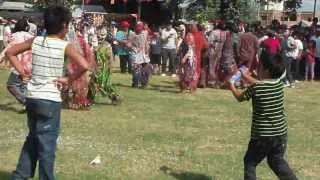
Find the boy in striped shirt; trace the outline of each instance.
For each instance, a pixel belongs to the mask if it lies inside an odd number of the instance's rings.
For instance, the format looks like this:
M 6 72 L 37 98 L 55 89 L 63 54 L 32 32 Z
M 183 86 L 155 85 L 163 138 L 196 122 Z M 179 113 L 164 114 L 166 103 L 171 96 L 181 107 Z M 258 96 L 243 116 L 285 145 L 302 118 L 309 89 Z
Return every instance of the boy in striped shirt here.
M 247 151 L 244 158 L 244 180 L 256 180 L 256 166 L 266 157 L 269 166 L 278 177 L 279 179 L 296 180 L 297 178 L 292 171 L 284 158 L 287 142 L 287 126 L 286 117 L 284 111 L 284 95 L 282 78 L 285 74 L 285 69 L 282 63 L 281 55 L 277 55 L 273 58 L 262 58 L 261 63 L 262 69 L 260 73 L 261 80 L 257 80 L 250 76 L 246 70 L 241 71 L 243 78 L 251 84 L 244 92 L 241 92 L 236 89 L 233 83 L 229 83 L 229 86 L 235 98 L 240 102 L 252 99 L 252 103 L 253 111 L 252 115 L 251 136 Z

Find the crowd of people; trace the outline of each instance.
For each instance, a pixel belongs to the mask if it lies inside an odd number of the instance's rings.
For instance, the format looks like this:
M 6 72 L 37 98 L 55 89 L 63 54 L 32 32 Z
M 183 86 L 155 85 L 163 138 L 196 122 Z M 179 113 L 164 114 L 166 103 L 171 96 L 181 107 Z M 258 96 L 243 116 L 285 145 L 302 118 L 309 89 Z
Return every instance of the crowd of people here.
M 116 88 L 112 85 L 111 78 L 112 67 L 118 56 L 120 63 L 120 73 L 132 73 L 132 88 L 146 87 L 152 74 L 156 75 L 177 77 L 181 91 L 185 93 L 192 93 L 198 88 L 225 88 L 227 80 L 232 75 L 239 71 L 240 67 L 246 67 L 254 76 L 258 75 L 260 61 L 262 57 L 280 54 L 286 66 L 286 75 L 284 82 L 286 87 L 295 87 L 296 83 L 302 80 L 313 80 L 320 75 L 320 28 L 316 17 L 310 27 L 297 26 L 292 28 L 279 24 L 276 20 L 271 27 L 263 27 L 256 24 L 250 25 L 243 22 L 233 23 L 217 19 L 205 25 L 200 25 L 193 21 L 186 23 L 175 23 L 168 21 L 163 25 L 158 27 L 139 21 L 133 24 L 126 20 L 106 22 L 99 22 L 99 26 L 89 21 L 87 15 L 80 19 L 73 19 L 68 28 L 68 32 L 65 39 L 74 44 L 79 52 L 86 60 L 95 73 L 87 73 L 73 83 L 63 97 L 65 106 L 76 109 L 89 107 L 98 91 L 110 97 L 113 102 L 119 100 L 120 96 Z M 17 21 L 13 20 L 8 21 L 2 20 L 5 24 L 3 34 L 3 43 L 4 49 L 1 55 L 1 61 L 6 62 L 4 55 L 8 47 L 39 35 L 46 35 L 46 30 L 41 26 L 37 27 L 31 19 L 24 17 Z M 13 68 L 7 83 L 8 91 L 20 102 L 24 104 L 25 98 L 26 80 L 19 81 L 19 75 Z M 26 73 L 31 71 L 31 52 L 26 52 L 19 57 L 24 64 Z M 77 72 L 77 66 L 69 62 L 67 72 L 71 74 Z M 246 82 L 237 79 L 236 86 L 246 86 Z M 108 74 L 103 83 L 101 79 L 104 74 Z M 105 57 L 101 59 L 101 55 L 96 55 L 106 53 Z
M 279 53 L 281 54 L 286 65 L 287 73 L 285 80 L 285 86 L 295 87 L 295 83 L 301 80 L 309 80 L 313 81 L 315 77 L 319 75 L 320 37 L 320 27 L 317 25 L 318 21 L 316 17 L 310 27 L 289 27 L 278 24 L 275 20 L 273 26 L 269 27 L 264 27 L 257 25 L 249 25 L 242 22 L 236 23 L 224 22 L 220 20 L 216 20 L 209 24 L 202 26 L 193 21 L 186 23 L 176 24 L 177 26 L 173 28 L 173 23 L 169 21 L 162 26 L 158 27 L 152 25 L 150 29 L 146 23 L 138 22 L 132 32 L 130 29 L 131 25 L 126 21 L 119 22 L 111 43 L 114 54 L 119 56 L 120 60 L 120 69 L 122 73 L 131 72 L 133 76 L 132 87 L 146 86 L 151 72 L 163 76 L 170 76 L 174 77 L 178 76 L 180 87 L 183 92 L 193 92 L 199 87 L 216 87 L 220 88 L 225 86 L 226 79 L 230 74 L 234 74 L 238 68 L 244 66 L 249 69 L 251 73 L 257 74 L 259 67 L 259 62 L 263 55 L 272 56 Z

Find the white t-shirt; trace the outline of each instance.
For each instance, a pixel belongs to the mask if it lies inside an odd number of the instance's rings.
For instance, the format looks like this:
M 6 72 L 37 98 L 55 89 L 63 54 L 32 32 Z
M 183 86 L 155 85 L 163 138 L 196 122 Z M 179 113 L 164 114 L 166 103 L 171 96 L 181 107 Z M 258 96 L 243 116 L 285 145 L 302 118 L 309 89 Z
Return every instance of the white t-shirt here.
M 29 30 L 29 34 L 30 33 L 34 36 L 38 35 L 37 34 L 37 26 L 35 24 L 31 23 L 29 23 L 29 28 L 30 26 Z
M 166 40 L 168 37 L 168 41 L 162 43 L 162 47 L 165 49 L 176 49 L 176 41 L 178 36 L 176 30 L 172 28 L 168 31 L 166 28 L 162 30 L 161 37 L 162 40 Z
M 11 34 L 11 30 L 10 26 L 6 26 L 4 27 L 3 36 L 3 41 L 4 47 L 7 47 L 9 39 L 10 39 Z
M 295 39 L 296 48 L 295 49 L 295 58 L 297 58 L 299 54 L 300 53 L 298 52 L 303 50 L 303 44 L 301 40 L 297 39 Z
M 287 41 L 286 47 L 287 48 L 283 50 L 285 50 L 285 54 L 287 57 L 296 58 L 296 51 L 297 47 L 296 42 L 294 38 L 290 36 Z

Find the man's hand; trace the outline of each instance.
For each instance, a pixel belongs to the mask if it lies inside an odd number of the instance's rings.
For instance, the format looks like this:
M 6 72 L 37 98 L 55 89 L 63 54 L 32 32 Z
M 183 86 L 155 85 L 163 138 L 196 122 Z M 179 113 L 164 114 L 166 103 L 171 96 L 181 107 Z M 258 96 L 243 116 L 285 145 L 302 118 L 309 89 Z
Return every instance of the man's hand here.
M 27 83 L 30 81 L 30 75 L 22 74 L 18 75 L 20 76 L 20 78 L 23 82 L 24 83 L 26 84 Z

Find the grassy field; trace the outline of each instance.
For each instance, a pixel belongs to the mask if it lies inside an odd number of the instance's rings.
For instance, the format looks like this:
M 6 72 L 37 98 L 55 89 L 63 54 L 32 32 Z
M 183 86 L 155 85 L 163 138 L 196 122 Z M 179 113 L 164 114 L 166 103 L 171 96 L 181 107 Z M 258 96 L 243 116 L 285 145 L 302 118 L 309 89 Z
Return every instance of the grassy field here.
M 58 180 L 104 180 L 108 179 L 157 180 L 183 180 L 192 179 L 199 180 L 216 179 L 227 180 L 242 179 L 243 159 L 250 135 L 250 126 L 251 108 L 250 103 L 236 103 L 229 91 L 209 89 L 200 90 L 191 95 L 180 94 L 175 84 L 175 79 L 168 77 L 153 77 L 148 89 L 132 89 L 129 75 L 114 74 L 114 83 L 118 84 L 124 100 L 122 104 L 118 106 L 109 105 L 108 101 L 100 97 L 97 104 L 88 111 L 79 111 L 63 110 L 61 129 L 56 162 L 56 172 Z M 289 139 L 287 153 L 287 158 L 294 171 L 300 179 L 320 179 L 320 100 L 320 83 L 299 83 L 296 89 L 286 89 L 286 111 L 288 116 L 289 132 Z M 8 71 L 0 70 L 0 109 L 1 115 L 0 138 L 0 179 L 7 179 L 15 166 L 27 131 L 26 124 L 26 115 L 17 113 L 21 108 L 5 89 L 5 82 L 8 76 Z M 276 179 L 264 160 L 257 170 L 259 179 L 268 180 Z M 97 166 L 90 166 L 89 162 L 99 154 L 102 158 L 102 164 Z

